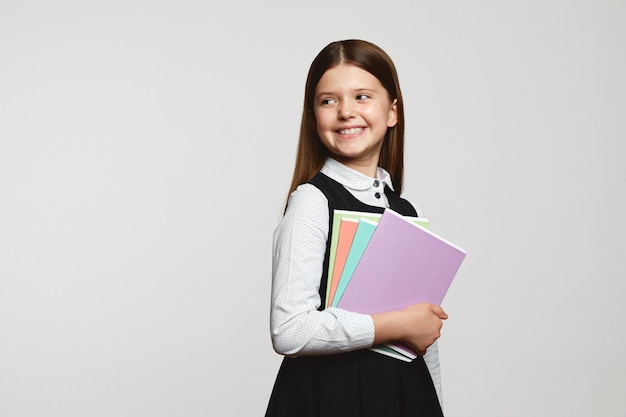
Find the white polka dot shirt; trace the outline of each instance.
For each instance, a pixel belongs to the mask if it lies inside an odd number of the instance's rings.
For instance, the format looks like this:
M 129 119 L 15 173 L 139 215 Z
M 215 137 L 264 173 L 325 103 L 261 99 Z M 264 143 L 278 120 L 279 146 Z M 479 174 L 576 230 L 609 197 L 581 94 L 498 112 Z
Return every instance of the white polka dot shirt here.
M 374 336 L 374 325 L 370 315 L 355 313 L 332 307 L 319 311 L 321 300 L 319 294 L 320 279 L 323 273 L 323 264 L 329 230 L 329 215 L 327 199 L 318 188 L 310 184 L 302 184 L 290 195 L 285 215 L 276 229 L 273 238 L 273 254 L 271 308 L 270 326 L 273 345 L 276 352 L 289 356 L 331 354 L 372 347 Z M 321 170 L 326 175 L 342 184 L 353 195 L 365 204 L 380 207 L 387 207 L 388 203 L 384 190 L 385 184 L 393 190 L 390 176 L 384 169 L 378 168 L 376 180 L 329 158 Z M 440 374 L 437 348 L 436 344 L 429 348 L 424 358 L 429 369 L 440 399 Z

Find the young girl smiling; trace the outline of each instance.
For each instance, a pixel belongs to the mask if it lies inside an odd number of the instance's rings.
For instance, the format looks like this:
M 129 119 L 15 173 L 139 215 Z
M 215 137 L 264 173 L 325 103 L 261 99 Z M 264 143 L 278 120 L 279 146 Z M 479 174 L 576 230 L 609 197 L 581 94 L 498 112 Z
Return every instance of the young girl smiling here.
M 330 43 L 314 59 L 307 76 L 302 122 L 294 172 L 284 216 L 274 233 L 271 311 L 271 333 L 274 349 L 284 356 L 265 416 L 294 417 L 442 416 L 439 365 L 436 343 L 446 314 L 439 306 L 423 303 L 380 314 L 368 315 L 325 306 L 333 210 L 344 210 L 379 213 L 388 207 L 406 216 L 417 216 L 417 212 L 408 201 L 400 197 L 402 189 L 404 148 L 404 123 L 403 102 L 394 63 L 380 47 L 362 40 L 346 40 Z M 373 345 L 393 342 L 405 343 L 421 354 L 410 363 L 371 351 Z

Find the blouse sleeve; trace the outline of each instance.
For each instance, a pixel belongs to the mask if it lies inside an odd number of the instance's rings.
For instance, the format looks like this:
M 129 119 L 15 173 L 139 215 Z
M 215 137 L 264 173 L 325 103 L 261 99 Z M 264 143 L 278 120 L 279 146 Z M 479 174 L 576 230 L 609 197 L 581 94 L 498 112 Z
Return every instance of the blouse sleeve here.
M 272 284 L 270 321 L 272 342 L 275 352 L 290 356 L 330 354 L 371 347 L 374 339 L 374 327 L 372 318 L 368 315 L 350 312 L 332 307 L 319 311 L 321 303 L 319 292 L 327 240 L 329 219 L 327 200 L 321 191 L 312 185 L 304 184 L 296 189 L 289 198 L 287 209 L 281 222 L 274 232 L 273 247 Z
M 439 356 L 438 349 L 438 343 L 437 341 L 428 348 L 426 353 L 424 356 L 424 361 L 428 368 L 440 403 L 443 408 L 441 376 Z

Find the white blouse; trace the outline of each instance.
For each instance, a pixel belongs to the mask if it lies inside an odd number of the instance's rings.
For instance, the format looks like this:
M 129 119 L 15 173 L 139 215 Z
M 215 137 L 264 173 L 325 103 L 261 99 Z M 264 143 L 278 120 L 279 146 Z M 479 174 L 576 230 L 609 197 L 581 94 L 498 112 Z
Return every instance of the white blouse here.
M 310 184 L 302 184 L 290 195 L 286 211 L 273 236 L 273 257 L 270 325 L 273 346 L 276 352 L 288 356 L 331 354 L 372 347 L 374 339 L 374 324 L 370 315 L 351 312 L 332 307 L 319 311 L 321 300 L 319 294 L 320 277 L 323 273 L 323 264 L 329 230 L 328 200 L 318 188 Z M 321 172 L 340 183 L 359 200 L 371 206 L 388 207 L 388 202 L 384 192 L 385 184 L 393 190 L 390 175 L 383 169 L 378 167 L 376 180 L 350 168 L 329 157 Z M 441 403 L 440 369 L 436 342 L 428 350 L 424 358 L 430 372 Z

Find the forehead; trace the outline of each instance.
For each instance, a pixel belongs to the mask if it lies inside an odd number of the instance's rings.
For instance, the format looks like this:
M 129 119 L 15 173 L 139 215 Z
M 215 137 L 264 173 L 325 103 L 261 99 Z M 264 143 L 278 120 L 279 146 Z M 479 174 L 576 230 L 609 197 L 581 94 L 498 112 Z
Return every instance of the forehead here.
M 325 72 L 318 83 L 316 89 L 317 94 L 324 92 L 334 92 L 338 90 L 350 90 L 369 89 L 374 90 L 385 89 L 375 76 L 359 67 L 351 64 L 340 64 L 332 67 Z

